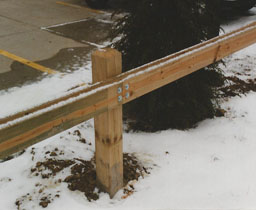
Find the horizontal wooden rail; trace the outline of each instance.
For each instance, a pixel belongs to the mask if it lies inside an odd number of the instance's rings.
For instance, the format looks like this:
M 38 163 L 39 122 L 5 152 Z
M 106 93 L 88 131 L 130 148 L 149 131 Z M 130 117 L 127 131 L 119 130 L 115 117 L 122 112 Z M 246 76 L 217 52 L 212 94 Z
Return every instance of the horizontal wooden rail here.
M 233 32 L 212 39 L 150 63 L 100 83 L 95 84 L 87 88 L 82 88 L 78 91 L 74 91 L 58 99 L 34 108 L 0 120 L 0 158 L 4 157 L 28 146 L 45 139 L 65 130 L 108 110 L 118 106 L 118 105 L 127 103 L 143 95 L 196 71 L 256 42 L 256 21 Z

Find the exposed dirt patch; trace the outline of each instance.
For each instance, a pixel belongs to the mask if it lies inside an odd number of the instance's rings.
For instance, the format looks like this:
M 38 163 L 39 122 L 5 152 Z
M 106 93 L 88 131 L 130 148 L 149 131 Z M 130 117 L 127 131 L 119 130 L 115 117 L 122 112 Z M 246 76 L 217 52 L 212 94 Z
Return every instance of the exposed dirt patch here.
M 247 79 L 243 80 L 238 77 L 240 76 L 244 76 L 249 77 L 247 76 L 252 76 L 250 73 L 251 69 L 244 69 L 244 71 L 242 73 L 238 72 L 236 72 L 234 76 L 229 76 L 225 77 L 226 85 L 218 89 L 219 90 L 219 94 L 218 97 L 221 98 L 231 98 L 231 97 L 244 95 L 251 91 L 256 92 L 256 78 L 251 79 Z M 226 110 L 219 108 L 218 110 L 217 108 L 215 115 L 216 117 L 220 117 L 225 116 Z
M 100 191 L 97 187 L 96 181 L 95 158 L 94 158 L 89 161 L 85 161 L 80 159 L 75 159 L 81 162 L 71 167 L 71 175 L 67 177 L 64 181 L 68 183 L 68 188 L 72 191 L 78 190 L 79 191 L 83 192 L 89 201 L 94 200 L 98 200 Z M 124 186 L 127 186 L 130 181 L 139 179 L 139 177 L 144 177 L 144 174 L 149 174 L 148 169 L 147 169 L 141 165 L 141 164 L 136 157 L 130 154 L 125 153 L 123 157 L 124 167 Z M 131 183 L 128 185 L 132 186 L 130 190 L 129 191 L 127 187 L 124 188 L 124 193 L 126 194 L 130 194 L 134 189 L 134 188 Z
M 44 208 L 46 208 L 47 207 L 50 202 L 51 204 L 51 199 L 47 196 L 43 197 L 40 199 L 40 201 L 39 205 L 43 207 Z
M 228 83 L 228 85 L 219 89 L 222 92 L 221 97 L 230 97 L 239 96 L 243 94 L 245 94 L 251 91 L 252 91 L 256 92 L 256 78 L 245 80 L 247 81 L 242 80 L 235 76 L 228 76 L 230 77 L 226 77 L 226 79 Z
M 83 192 L 87 199 L 91 201 L 99 199 L 99 194 L 101 191 L 97 188 L 96 177 L 95 156 L 90 160 L 85 160 L 76 158 L 69 160 L 59 160 L 55 158 L 60 157 L 60 150 L 56 147 L 53 151 L 49 151 L 45 152 L 47 156 L 44 161 L 39 161 L 35 163 L 34 167 L 32 167 L 30 171 L 33 176 L 39 176 L 45 180 L 54 180 L 53 182 L 56 186 L 64 182 L 68 184 L 68 188 L 72 191 L 78 191 Z M 134 155 L 125 153 L 123 157 L 124 171 L 124 188 L 123 190 L 124 196 L 121 198 L 125 199 L 135 191 L 134 183 L 141 177 L 144 177 L 145 174 L 149 174 L 150 169 L 143 166 L 140 162 Z M 38 205 L 45 208 L 52 202 L 60 196 L 59 191 L 52 194 L 47 191 L 48 187 L 38 182 L 35 187 L 36 188 L 35 192 L 27 194 L 16 200 L 16 205 L 18 210 L 23 208 L 25 203 L 33 201 L 33 195 L 36 194 L 39 199 L 37 199 Z M 57 174 L 65 169 L 69 170 L 70 167 L 70 174 L 63 179 L 58 179 L 56 176 Z M 85 143 L 80 139 L 83 139 L 81 134 L 79 130 L 75 130 L 72 134 L 78 136 L 78 140 L 82 143 Z M 31 153 L 33 157 L 36 151 L 32 148 Z
M 33 168 L 31 168 L 31 173 L 38 177 L 40 174 L 43 179 L 49 178 L 54 176 L 59 172 L 75 163 L 73 160 L 58 160 L 50 158 L 51 159 L 48 159 L 43 162 L 37 162 L 35 167 Z
M 143 166 L 135 156 L 131 154 L 125 153 L 123 156 L 124 174 L 124 183 L 125 187 L 131 180 L 138 180 L 140 176 L 141 177 L 145 178 L 144 177 L 145 174 L 150 174 L 149 170 L 152 168 L 147 168 Z
M 35 201 L 38 202 L 38 205 L 44 208 L 49 207 L 47 206 L 55 200 L 55 199 L 60 197 L 60 191 L 52 192 L 44 192 L 47 186 L 42 186 L 44 185 L 37 183 L 39 184 L 36 184 L 34 191 L 25 195 L 21 196 L 20 198 L 16 199 L 15 204 L 17 208 L 17 210 L 24 210 L 28 208 L 24 207 L 29 203 L 32 202 L 34 203 Z M 34 205 L 34 209 L 37 209 L 39 208 L 35 208 L 35 206 Z M 39 187 L 39 191 L 38 189 Z
M 82 159 L 75 159 L 80 162 L 71 167 L 71 175 L 65 178 L 64 182 L 68 183 L 68 188 L 72 191 L 78 190 L 79 191 L 83 192 L 89 201 L 93 200 L 97 200 L 99 197 L 98 193 L 101 191 L 97 190 L 96 181 L 96 180 L 95 159 L 91 159 L 90 161 L 80 160 Z
M 81 132 L 79 130 L 75 130 L 73 133 L 73 136 L 76 136 L 78 138 L 76 139 L 79 143 L 80 142 L 84 144 L 88 144 L 89 146 L 93 145 L 84 138 L 82 136 Z

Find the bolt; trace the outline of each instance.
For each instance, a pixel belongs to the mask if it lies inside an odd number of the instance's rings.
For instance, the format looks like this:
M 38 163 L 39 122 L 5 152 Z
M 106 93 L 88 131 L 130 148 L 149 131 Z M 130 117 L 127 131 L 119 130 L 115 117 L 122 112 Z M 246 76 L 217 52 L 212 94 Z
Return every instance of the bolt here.
M 130 93 L 128 91 L 125 95 L 125 96 L 127 100 L 130 96 Z
M 120 86 L 117 91 L 119 95 L 121 92 L 122 94 L 122 88 Z
M 125 84 L 125 89 L 128 90 L 129 88 L 129 84 Z
M 121 102 L 122 100 L 122 96 L 118 96 L 118 102 Z

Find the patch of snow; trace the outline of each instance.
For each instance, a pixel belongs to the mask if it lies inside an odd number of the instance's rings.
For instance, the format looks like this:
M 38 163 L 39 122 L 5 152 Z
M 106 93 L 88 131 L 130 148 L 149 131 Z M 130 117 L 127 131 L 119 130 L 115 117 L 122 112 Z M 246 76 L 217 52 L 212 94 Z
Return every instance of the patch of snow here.
M 81 67 L 73 73 L 69 74 L 61 75 L 55 75 L 42 79 L 41 81 L 19 87 L 12 88 L 7 90 L 0 91 L 0 119 L 8 116 L 42 104 L 53 100 L 71 93 L 73 91 L 68 91 L 69 89 L 78 85 L 82 83 L 90 83 L 92 78 L 91 73 L 91 64 L 87 64 L 83 67 Z
M 239 28 L 245 26 L 245 22 L 247 24 L 249 24 L 255 21 L 256 11 L 256 7 L 255 7 L 248 11 L 248 12 L 246 16 L 242 16 L 236 17 L 232 20 L 229 20 L 225 23 L 222 26 L 225 32 L 226 33 L 230 32 Z
M 56 27 L 63 26 L 76 23 L 88 21 L 89 19 L 90 18 L 86 18 L 84 19 L 79 20 L 68 22 L 66 22 L 54 25 L 43 27 L 40 28 L 43 30 L 45 30 Z

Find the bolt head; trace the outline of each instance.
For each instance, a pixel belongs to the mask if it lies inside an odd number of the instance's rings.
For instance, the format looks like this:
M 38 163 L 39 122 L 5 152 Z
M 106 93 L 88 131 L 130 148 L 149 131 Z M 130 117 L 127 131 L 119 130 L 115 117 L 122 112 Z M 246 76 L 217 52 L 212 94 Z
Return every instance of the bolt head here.
M 121 102 L 122 100 L 122 96 L 118 96 L 118 102 Z
M 129 84 L 125 84 L 125 89 L 128 90 L 129 88 Z
M 119 95 L 121 92 L 122 94 L 122 88 L 120 86 L 117 91 Z
M 130 93 L 128 91 L 125 95 L 125 96 L 127 100 L 130 96 Z

